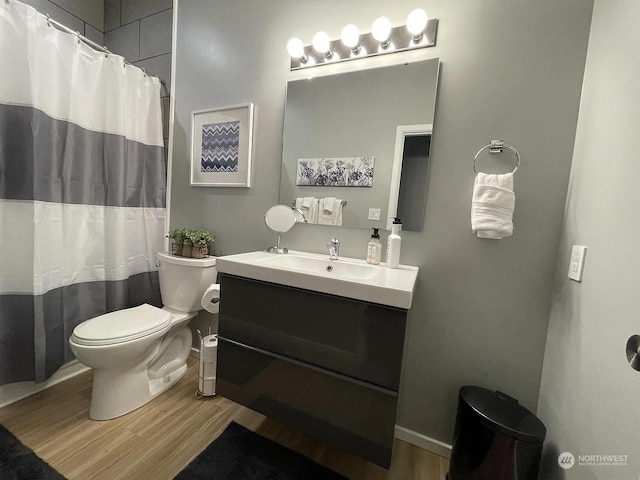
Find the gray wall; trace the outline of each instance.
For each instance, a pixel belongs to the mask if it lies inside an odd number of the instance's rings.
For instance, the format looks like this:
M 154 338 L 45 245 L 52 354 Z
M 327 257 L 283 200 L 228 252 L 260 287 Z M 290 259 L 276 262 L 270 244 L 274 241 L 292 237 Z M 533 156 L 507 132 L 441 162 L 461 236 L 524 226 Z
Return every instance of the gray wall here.
M 640 203 L 640 176 L 638 172 L 638 158 L 640 150 L 640 92 L 638 88 L 640 37 L 637 21 L 640 16 L 640 4 L 634 0 L 596 0 L 595 4 L 574 153 L 547 340 L 538 414 L 548 427 L 547 478 L 617 480 L 637 479 L 640 474 L 640 451 L 638 447 L 640 416 L 640 373 L 630 368 L 625 355 L 625 344 L 631 335 L 640 334 L 640 276 L 637 251 L 639 231 L 637 208 Z M 588 246 L 582 284 L 567 279 L 571 246 L 575 244 Z M 626 466 L 592 466 L 579 464 L 579 455 L 628 455 Z M 574 453 L 577 465 L 560 473 L 557 463 L 558 452 Z
M 401 261 L 421 268 L 408 330 L 399 407 L 398 424 L 441 441 L 451 442 L 458 388 L 464 383 L 503 390 L 536 411 L 551 295 L 572 153 L 592 6 L 591 1 L 459 0 L 434 0 L 425 5 L 431 16 L 440 18 L 437 46 L 412 57 L 439 57 L 442 63 L 432 148 L 424 231 L 420 233 L 404 232 Z M 264 249 L 274 241 L 262 223 L 265 210 L 278 201 L 285 85 L 292 76 L 285 47 L 289 36 L 299 36 L 308 42 L 317 30 L 324 29 L 335 39 L 344 25 L 356 21 L 365 31 L 378 15 L 388 15 L 395 26 L 403 23 L 416 2 L 407 0 L 389 3 L 382 0 L 236 1 L 191 0 L 178 2 L 174 134 L 170 225 L 190 225 L 210 228 L 218 236 L 214 248 L 217 255 Z M 190 112 L 199 109 L 249 102 L 256 103 L 254 187 L 247 189 L 189 187 Z M 494 138 L 502 138 L 519 148 L 523 163 L 516 178 L 515 236 L 499 241 L 477 239 L 470 231 L 470 199 L 474 176 L 472 164 L 474 154 Z M 326 241 L 334 235 L 341 238 L 343 255 L 365 258 L 368 230 L 298 225 L 282 239 L 288 247 L 323 253 Z M 505 169 L 512 169 L 510 158 L 504 157 Z M 349 68 L 358 68 L 358 62 L 350 62 Z

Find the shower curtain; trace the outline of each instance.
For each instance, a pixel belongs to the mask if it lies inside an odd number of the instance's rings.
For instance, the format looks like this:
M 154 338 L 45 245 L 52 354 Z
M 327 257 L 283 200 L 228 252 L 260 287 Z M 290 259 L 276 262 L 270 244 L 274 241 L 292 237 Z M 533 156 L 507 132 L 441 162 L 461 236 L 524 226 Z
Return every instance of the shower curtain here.
M 161 306 L 155 255 L 164 245 L 165 213 L 165 169 L 162 134 L 159 80 L 124 62 L 122 57 L 95 51 L 73 35 L 61 32 L 31 7 L 14 0 L 0 1 L 0 384 L 22 381 L 43 381 L 73 357 L 67 343 L 74 327 L 84 320 L 115 310 L 145 303 Z

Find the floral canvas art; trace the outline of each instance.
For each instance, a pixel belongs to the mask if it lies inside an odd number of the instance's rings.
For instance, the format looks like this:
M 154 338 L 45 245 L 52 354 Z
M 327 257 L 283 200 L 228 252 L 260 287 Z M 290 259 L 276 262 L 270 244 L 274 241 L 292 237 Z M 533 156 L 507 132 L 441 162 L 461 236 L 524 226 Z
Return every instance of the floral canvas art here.
M 301 186 L 321 186 L 344 187 L 371 187 L 373 183 L 374 169 L 374 157 L 347 157 L 343 158 L 302 158 L 297 160 L 296 185 Z

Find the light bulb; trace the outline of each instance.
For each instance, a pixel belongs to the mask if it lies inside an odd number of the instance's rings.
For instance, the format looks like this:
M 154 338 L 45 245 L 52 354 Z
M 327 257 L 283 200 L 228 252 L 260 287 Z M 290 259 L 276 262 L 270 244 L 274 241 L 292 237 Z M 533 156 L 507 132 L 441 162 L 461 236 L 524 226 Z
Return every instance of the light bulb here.
M 304 50 L 304 46 L 302 40 L 296 37 L 293 37 L 288 41 L 287 46 L 287 50 L 290 56 L 297 59 L 301 59 L 306 57 Z
M 418 40 L 422 37 L 423 33 L 428 21 L 428 16 L 424 9 L 417 8 L 412 11 L 408 16 L 406 26 L 408 31 L 411 33 L 414 40 Z
M 341 34 L 341 40 L 344 45 L 350 48 L 355 52 L 359 49 L 359 29 L 354 24 L 349 24 L 344 27 Z
M 373 22 L 372 27 L 372 36 L 383 45 L 388 43 L 389 37 L 391 30 L 391 24 L 390 20 L 386 17 L 379 17 Z
M 324 54 L 327 58 L 331 56 L 332 53 L 330 49 L 330 39 L 327 33 L 323 31 L 318 31 L 314 36 L 312 42 L 313 48 L 318 52 Z

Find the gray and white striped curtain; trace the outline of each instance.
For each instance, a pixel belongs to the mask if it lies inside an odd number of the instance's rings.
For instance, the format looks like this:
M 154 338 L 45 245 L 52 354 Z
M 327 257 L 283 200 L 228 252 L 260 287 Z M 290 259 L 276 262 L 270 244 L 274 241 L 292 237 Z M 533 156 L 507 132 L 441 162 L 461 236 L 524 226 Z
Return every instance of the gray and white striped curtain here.
M 76 37 L 58 30 L 32 7 L 13 0 L 0 2 L 0 384 L 30 380 L 43 381 L 72 358 L 67 341 L 75 325 L 96 315 L 146 302 L 161 306 L 154 254 L 163 248 L 165 223 L 165 170 L 162 134 L 159 79 L 146 76 L 140 68 L 124 64 L 122 57 L 97 52 Z

